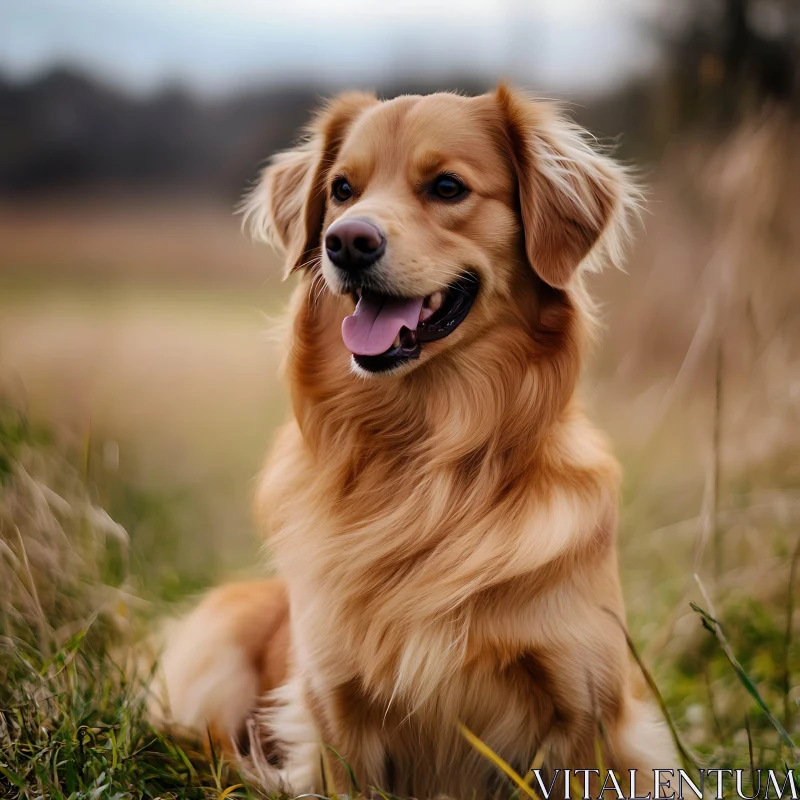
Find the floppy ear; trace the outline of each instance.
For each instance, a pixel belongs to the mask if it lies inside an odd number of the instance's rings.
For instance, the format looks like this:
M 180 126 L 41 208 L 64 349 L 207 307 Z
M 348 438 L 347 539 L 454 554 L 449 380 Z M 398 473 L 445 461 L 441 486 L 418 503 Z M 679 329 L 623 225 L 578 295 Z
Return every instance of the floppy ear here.
M 579 265 L 586 259 L 589 266 L 602 266 L 604 261 L 618 262 L 628 229 L 630 212 L 636 208 L 638 195 L 622 168 L 607 157 L 597 153 L 587 144 L 585 131 L 565 118 L 557 105 L 548 101 L 533 100 L 501 84 L 495 93 L 503 115 L 508 151 L 518 179 L 520 209 L 524 230 L 526 254 L 532 267 L 542 280 L 556 288 L 565 288 Z
M 336 97 L 319 112 L 308 127 L 304 140 L 295 148 L 276 155 L 262 172 L 256 185 L 244 200 L 242 207 L 246 224 L 250 227 L 254 238 L 273 244 L 284 251 L 286 259 L 285 276 L 310 263 L 318 252 L 327 199 L 326 186 L 327 174 L 351 125 L 365 109 L 379 102 L 374 95 L 352 91 Z

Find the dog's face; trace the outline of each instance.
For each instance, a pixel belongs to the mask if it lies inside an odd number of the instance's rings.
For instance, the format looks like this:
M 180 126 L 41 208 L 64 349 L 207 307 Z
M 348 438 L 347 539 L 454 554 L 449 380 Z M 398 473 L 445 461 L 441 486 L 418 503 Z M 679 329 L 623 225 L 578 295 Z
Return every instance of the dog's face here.
M 613 245 L 630 202 L 623 174 L 609 160 L 595 154 L 552 105 L 528 100 L 501 87 L 496 93 L 470 98 L 449 94 L 401 97 L 384 103 L 364 94 L 344 94 L 320 114 L 306 143 L 276 159 L 249 200 L 248 209 L 260 231 L 275 234 L 287 252 L 290 268 L 320 270 L 331 293 L 351 296 L 355 309 L 342 323 L 342 337 L 356 371 L 362 375 L 395 374 L 412 370 L 451 347 L 466 346 L 513 312 L 521 283 L 567 289 L 578 266 L 602 238 Z

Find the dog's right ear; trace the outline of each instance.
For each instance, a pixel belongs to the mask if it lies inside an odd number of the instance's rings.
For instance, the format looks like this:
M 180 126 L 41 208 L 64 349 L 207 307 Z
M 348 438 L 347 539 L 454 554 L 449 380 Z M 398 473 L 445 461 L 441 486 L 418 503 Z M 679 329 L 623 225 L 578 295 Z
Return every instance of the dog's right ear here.
M 303 141 L 295 148 L 276 155 L 262 172 L 256 185 L 244 200 L 242 207 L 246 224 L 256 239 L 272 244 L 285 252 L 285 275 L 314 262 L 319 253 L 321 233 L 327 200 L 326 182 L 328 172 L 351 125 L 368 108 L 379 102 L 374 95 L 360 92 L 349 92 L 338 96 L 328 103 L 314 118 Z

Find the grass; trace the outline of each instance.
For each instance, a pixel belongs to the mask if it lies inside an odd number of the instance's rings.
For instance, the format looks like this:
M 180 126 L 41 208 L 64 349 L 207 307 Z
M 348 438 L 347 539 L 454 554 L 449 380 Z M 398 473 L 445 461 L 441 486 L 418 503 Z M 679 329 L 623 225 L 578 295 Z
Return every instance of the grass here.
M 152 612 L 133 591 L 134 576 L 130 572 L 131 543 L 125 530 L 96 505 L 82 470 L 56 450 L 49 435 L 6 406 L 0 413 L 0 583 L 3 587 L 0 615 L 0 797 L 88 798 L 161 797 L 211 798 L 247 795 L 247 790 L 228 792 L 234 782 L 228 766 L 204 754 L 198 744 L 179 744 L 155 730 L 146 718 L 142 695 L 148 676 L 131 677 L 128 647 Z

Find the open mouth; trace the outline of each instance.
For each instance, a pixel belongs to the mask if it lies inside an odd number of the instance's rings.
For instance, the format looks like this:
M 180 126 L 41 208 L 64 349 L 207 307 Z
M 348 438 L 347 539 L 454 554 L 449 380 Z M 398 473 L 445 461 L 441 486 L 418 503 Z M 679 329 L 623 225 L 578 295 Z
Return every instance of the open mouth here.
M 419 358 L 423 344 L 447 337 L 462 323 L 468 314 L 478 292 L 479 282 L 475 274 L 466 274 L 442 291 L 423 297 L 407 298 L 379 293 L 365 288 L 356 293 L 357 304 L 354 314 L 344 319 L 342 326 L 342 337 L 356 364 L 365 371 L 375 373 L 391 370 L 407 361 Z

